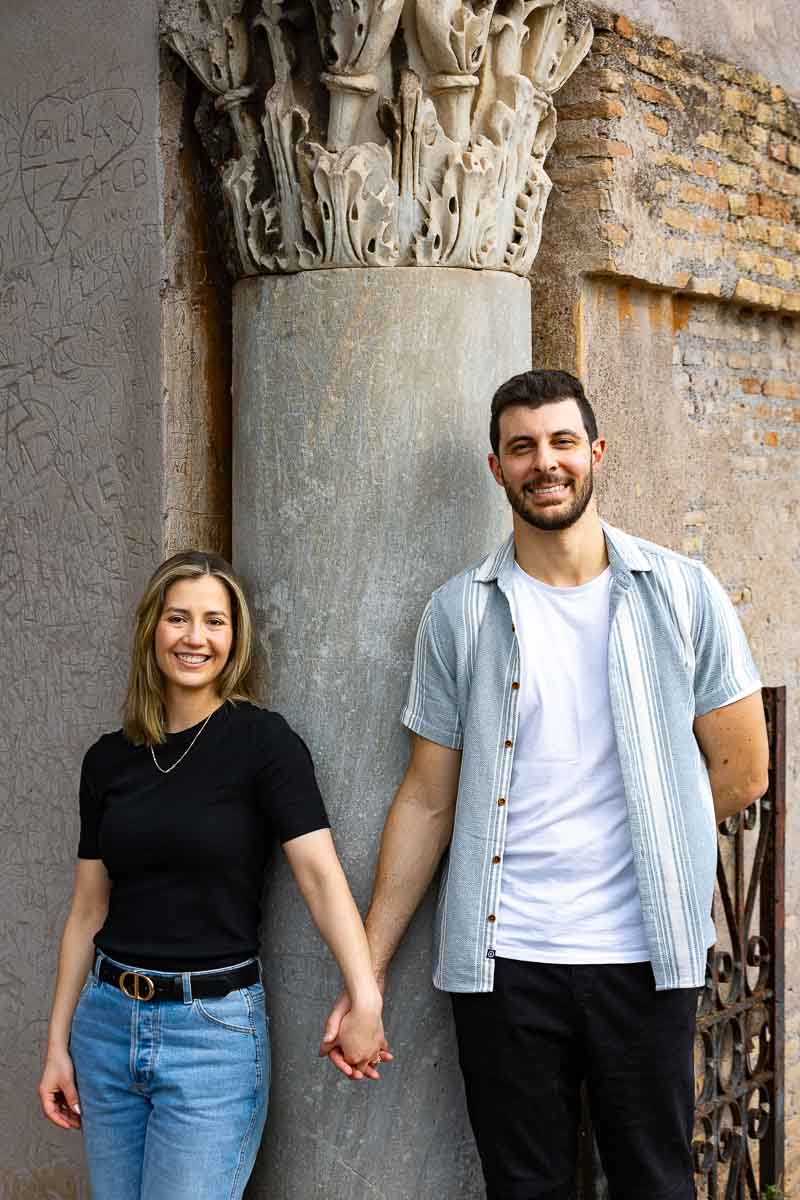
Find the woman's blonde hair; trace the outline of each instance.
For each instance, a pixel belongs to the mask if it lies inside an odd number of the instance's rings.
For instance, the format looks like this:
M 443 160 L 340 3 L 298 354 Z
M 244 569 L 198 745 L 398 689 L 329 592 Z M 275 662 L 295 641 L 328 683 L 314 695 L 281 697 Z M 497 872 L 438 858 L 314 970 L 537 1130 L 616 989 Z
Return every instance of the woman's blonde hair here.
M 215 682 L 222 700 L 254 701 L 256 697 L 253 678 L 252 623 L 246 598 L 242 587 L 228 562 L 217 554 L 191 550 L 177 553 L 160 565 L 153 574 L 137 607 L 130 674 L 123 710 L 123 731 L 133 744 L 160 745 L 166 739 L 166 717 L 163 676 L 157 664 L 155 652 L 155 631 L 163 609 L 167 590 L 175 581 L 211 576 L 218 578 L 227 589 L 230 601 L 233 631 L 232 649 L 225 667 Z

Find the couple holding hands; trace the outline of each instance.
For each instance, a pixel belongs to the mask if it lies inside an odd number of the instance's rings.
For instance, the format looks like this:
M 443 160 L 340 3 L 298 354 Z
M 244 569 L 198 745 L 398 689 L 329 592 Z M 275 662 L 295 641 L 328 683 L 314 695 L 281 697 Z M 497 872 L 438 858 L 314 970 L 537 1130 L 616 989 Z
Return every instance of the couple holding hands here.
M 340 966 L 345 987 L 329 1018 L 321 1051 L 350 1079 L 375 1079 L 391 1057 L 382 1026 L 382 986 L 391 957 L 444 857 L 434 944 L 434 984 L 451 995 L 469 1114 L 491 1200 L 567 1200 L 573 1189 L 581 1087 L 585 1082 L 612 1200 L 690 1200 L 692 1196 L 693 1048 L 697 991 L 704 983 L 716 862 L 716 824 L 759 798 L 767 785 L 767 743 L 758 675 L 730 599 L 703 564 L 618 530 L 599 519 L 593 483 L 607 449 L 579 380 L 563 371 L 530 371 L 506 381 L 491 402 L 489 467 L 512 507 L 514 532 L 500 548 L 435 591 L 421 619 L 403 722 L 412 735 L 410 763 L 387 817 L 365 931 L 338 859 L 307 747 L 282 718 L 254 703 L 251 619 L 242 586 L 223 558 L 195 551 L 177 554 L 157 568 L 138 606 L 122 730 L 100 737 L 84 757 L 80 783 L 80 840 L 72 906 L 64 929 L 40 1098 L 45 1115 L 60 1127 L 83 1130 L 94 1200 L 233 1200 L 244 1193 L 266 1120 L 270 1054 L 258 945 L 262 887 L 270 843 L 280 841 L 310 913 Z

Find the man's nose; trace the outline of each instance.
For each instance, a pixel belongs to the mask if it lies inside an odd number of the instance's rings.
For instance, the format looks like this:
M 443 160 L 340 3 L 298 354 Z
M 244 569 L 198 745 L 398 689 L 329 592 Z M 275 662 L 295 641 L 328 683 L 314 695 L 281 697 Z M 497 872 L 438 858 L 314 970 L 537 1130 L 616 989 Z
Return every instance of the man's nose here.
M 557 467 L 555 455 L 551 447 L 546 443 L 535 446 L 532 453 L 533 457 L 533 469 L 543 472 L 549 471 Z

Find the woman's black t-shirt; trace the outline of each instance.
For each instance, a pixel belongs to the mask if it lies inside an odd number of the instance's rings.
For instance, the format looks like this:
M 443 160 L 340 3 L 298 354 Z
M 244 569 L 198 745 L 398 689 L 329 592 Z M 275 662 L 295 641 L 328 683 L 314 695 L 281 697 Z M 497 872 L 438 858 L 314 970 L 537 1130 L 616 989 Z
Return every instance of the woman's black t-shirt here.
M 329 825 L 308 749 L 280 715 L 243 702 L 226 703 L 214 713 L 184 760 L 166 775 L 155 766 L 149 746 L 135 746 L 119 731 L 103 736 L 86 752 L 80 783 L 81 830 L 78 857 L 103 860 L 112 882 L 108 915 L 94 942 L 104 953 L 126 964 L 175 971 L 212 969 L 242 961 L 257 954 L 264 870 L 271 843 L 282 843 Z M 173 734 L 154 752 L 163 769 L 178 761 L 200 729 L 201 725 Z

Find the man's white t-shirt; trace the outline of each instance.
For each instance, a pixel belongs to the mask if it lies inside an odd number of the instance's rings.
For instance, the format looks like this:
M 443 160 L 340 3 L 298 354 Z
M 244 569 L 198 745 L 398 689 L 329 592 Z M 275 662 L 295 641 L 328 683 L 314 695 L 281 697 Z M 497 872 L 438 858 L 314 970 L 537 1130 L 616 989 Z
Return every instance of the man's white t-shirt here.
M 650 960 L 635 873 L 631 835 L 611 713 L 608 677 L 608 648 L 611 568 L 583 586 L 556 589 L 530 577 L 515 563 L 512 604 L 521 660 L 518 727 L 510 788 L 496 948 L 497 956 L 536 962 L 578 964 L 640 962 Z

